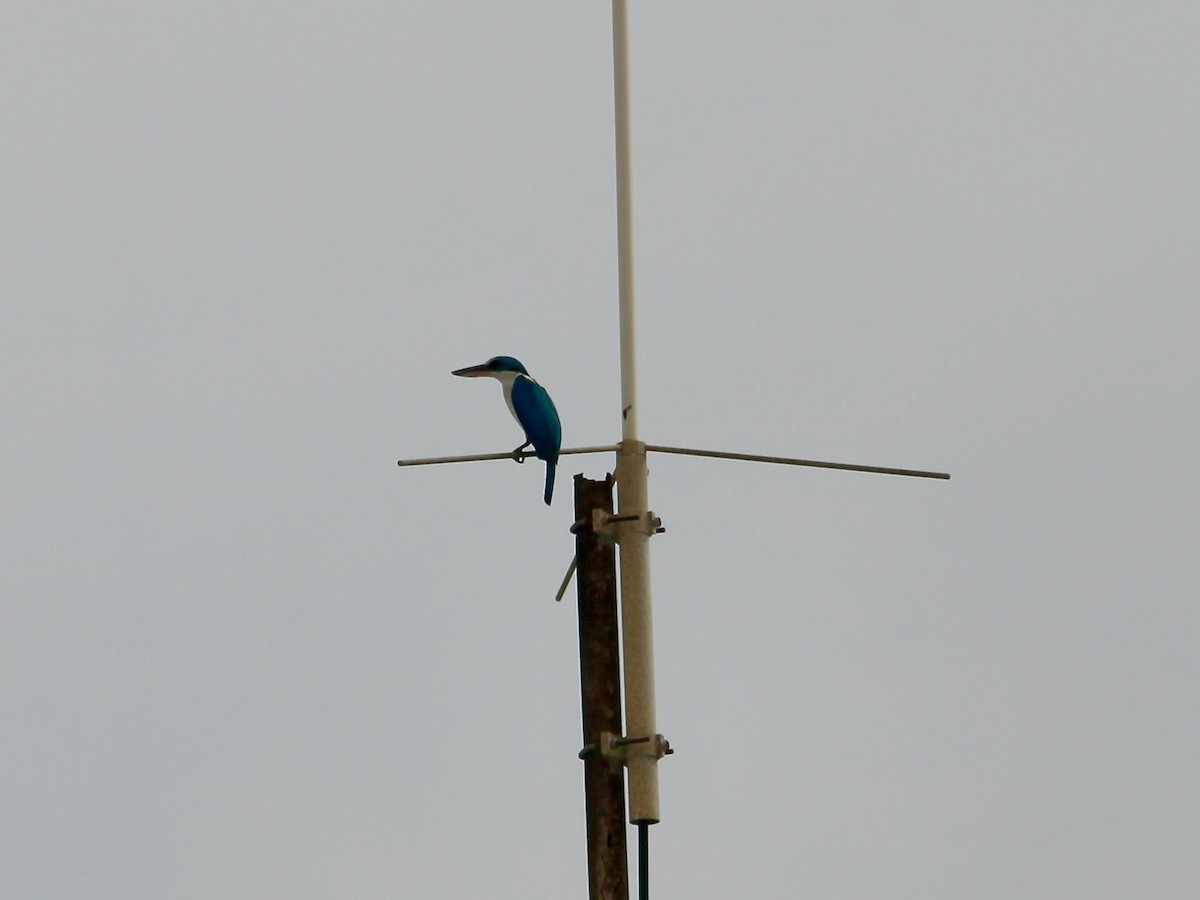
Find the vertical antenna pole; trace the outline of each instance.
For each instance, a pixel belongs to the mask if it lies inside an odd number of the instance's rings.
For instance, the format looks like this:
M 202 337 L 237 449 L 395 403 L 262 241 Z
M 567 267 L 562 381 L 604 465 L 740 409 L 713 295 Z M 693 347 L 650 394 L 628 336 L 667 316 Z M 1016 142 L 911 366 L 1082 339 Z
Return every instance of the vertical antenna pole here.
M 648 540 L 653 529 L 649 523 L 646 450 L 638 435 L 632 208 L 632 185 L 627 10 L 626 0 L 613 0 L 614 85 L 620 323 L 622 429 L 616 468 L 619 514 L 640 517 L 622 527 L 620 535 L 620 595 L 625 676 L 626 738 L 642 740 L 628 744 L 627 764 L 631 822 L 652 824 L 659 821 L 658 760 L 661 754 L 656 727 Z
M 622 421 L 622 436 L 625 441 L 638 441 L 638 414 L 636 390 L 636 348 L 634 302 L 634 268 L 632 206 L 632 177 L 627 23 L 627 0 L 613 0 L 613 34 L 618 253 Z

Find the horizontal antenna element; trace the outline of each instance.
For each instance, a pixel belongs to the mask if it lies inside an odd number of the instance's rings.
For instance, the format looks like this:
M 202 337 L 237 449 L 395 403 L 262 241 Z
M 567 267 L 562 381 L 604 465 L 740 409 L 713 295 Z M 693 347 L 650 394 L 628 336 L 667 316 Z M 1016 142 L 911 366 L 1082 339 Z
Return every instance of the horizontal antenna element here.
M 821 461 L 782 457 L 672 447 L 647 444 L 646 451 L 655 452 L 776 464 L 823 468 L 884 474 L 940 479 L 947 480 L 951 476 L 947 473 L 908 469 Z
M 920 470 L 822 461 L 785 457 L 694 449 L 647 444 L 644 450 L 651 452 L 766 463 L 925 478 L 947 480 L 951 477 L 948 473 Z M 532 450 L 517 453 L 511 452 L 398 460 L 398 466 L 412 466 L 511 459 L 520 462 L 535 455 Z M 620 445 L 599 445 L 593 446 L 560 449 L 560 456 L 597 453 L 614 452 L 620 449 Z
M 408 466 L 431 465 L 464 462 L 472 462 L 510 459 L 521 463 L 527 458 L 535 456 L 535 451 L 529 451 L 453 456 L 411 459 L 407 460 L 403 459 L 397 461 L 397 465 L 403 467 Z M 562 448 L 559 452 L 559 456 L 578 454 L 613 452 L 619 449 L 614 445 L 597 446 L 572 448 Z

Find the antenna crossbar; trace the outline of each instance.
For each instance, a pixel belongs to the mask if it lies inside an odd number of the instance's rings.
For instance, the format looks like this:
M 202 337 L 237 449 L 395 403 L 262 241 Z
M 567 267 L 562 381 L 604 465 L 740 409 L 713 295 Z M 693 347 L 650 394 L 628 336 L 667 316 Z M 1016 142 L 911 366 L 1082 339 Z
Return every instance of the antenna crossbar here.
M 819 468 L 946 480 L 951 477 L 948 473 L 920 470 L 803 459 L 797 458 L 696 449 L 647 444 L 646 451 L 690 456 Z M 520 461 L 535 455 L 532 451 L 421 458 L 397 460 L 400 467 L 512 459 Z M 598 445 L 560 449 L 560 456 L 612 452 L 619 451 L 619 445 Z
M 497 460 L 514 460 L 521 462 L 536 455 L 534 451 L 514 452 L 436 457 L 398 460 L 396 464 L 400 467 Z M 619 448 L 615 445 L 594 446 L 573 448 L 564 448 L 559 451 L 559 456 L 578 454 L 613 452 Z
M 939 479 L 945 480 L 951 478 L 948 473 L 919 470 L 811 460 L 795 458 L 681 448 L 646 444 L 646 451 L 655 452 L 776 464 L 822 468 L 883 474 Z

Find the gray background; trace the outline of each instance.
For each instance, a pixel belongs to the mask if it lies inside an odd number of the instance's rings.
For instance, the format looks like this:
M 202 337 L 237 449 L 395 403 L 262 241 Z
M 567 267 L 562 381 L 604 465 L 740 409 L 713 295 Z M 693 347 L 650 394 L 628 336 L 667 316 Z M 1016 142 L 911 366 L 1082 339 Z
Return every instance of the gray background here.
M 397 457 L 509 450 L 520 438 L 494 384 L 453 380 L 448 371 L 501 352 L 519 356 L 558 401 L 568 446 L 611 442 L 619 436 L 610 29 L 608 3 L 164 3 L 9 2 L 0 16 L 3 548 L 0 650 L 0 893 L 6 898 L 563 897 L 585 895 L 575 612 L 551 599 L 570 558 L 570 476 L 604 474 L 604 457 L 564 459 L 555 506 L 542 506 L 539 467 L 501 463 L 400 471 Z M 1197 4 L 702 2 L 633 4 L 631 19 L 643 434 L 651 442 L 953 471 L 950 483 L 667 457 L 652 458 L 651 501 L 669 530 L 653 542 L 659 719 L 678 752 L 661 766 L 663 821 L 651 834 L 658 896 L 881 898 L 1200 896 L 1196 426 L 1200 63 Z

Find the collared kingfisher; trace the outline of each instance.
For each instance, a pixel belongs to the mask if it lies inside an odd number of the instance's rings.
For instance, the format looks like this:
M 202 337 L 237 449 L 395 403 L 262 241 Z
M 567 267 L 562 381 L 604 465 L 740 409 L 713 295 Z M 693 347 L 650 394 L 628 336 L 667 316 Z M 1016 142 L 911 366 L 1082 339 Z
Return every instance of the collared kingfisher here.
M 490 377 L 500 381 L 508 408 L 525 433 L 526 442 L 513 451 L 514 460 L 523 462 L 520 452 L 532 445 L 535 455 L 546 462 L 544 501 L 547 505 L 551 504 L 557 462 L 561 445 L 561 424 L 554 404 L 546 391 L 530 376 L 525 368 L 517 359 L 507 356 L 496 356 L 479 365 L 454 370 L 451 374 L 466 377 Z

